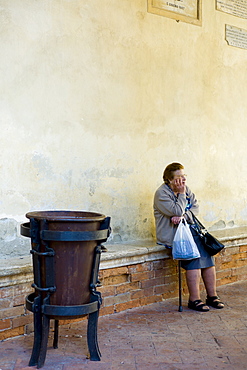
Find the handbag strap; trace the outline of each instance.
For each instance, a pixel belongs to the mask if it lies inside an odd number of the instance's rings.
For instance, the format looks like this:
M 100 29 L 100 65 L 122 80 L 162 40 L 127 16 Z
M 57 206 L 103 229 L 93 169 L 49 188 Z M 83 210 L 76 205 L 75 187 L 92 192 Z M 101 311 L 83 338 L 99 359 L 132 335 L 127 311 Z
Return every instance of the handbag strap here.
M 201 232 L 203 229 L 203 233 L 206 233 L 207 231 L 207 229 L 205 227 L 194 214 L 192 211 L 190 211 L 192 215 L 194 222 L 199 230 L 197 230 Z

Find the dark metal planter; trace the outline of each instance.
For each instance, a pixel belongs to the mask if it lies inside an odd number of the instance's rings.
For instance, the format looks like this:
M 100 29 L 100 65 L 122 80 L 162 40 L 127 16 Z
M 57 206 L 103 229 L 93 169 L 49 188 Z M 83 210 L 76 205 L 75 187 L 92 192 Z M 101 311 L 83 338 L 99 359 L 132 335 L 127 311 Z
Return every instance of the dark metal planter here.
M 101 243 L 106 241 L 110 233 L 110 218 L 98 213 L 74 211 L 42 211 L 26 213 L 26 217 L 31 221 L 21 225 L 21 235 L 31 238 L 34 280 L 33 287 L 35 292 L 26 297 L 26 308 L 34 313 L 34 338 L 33 349 L 29 365 L 41 368 L 44 364 L 46 356 L 50 323 L 50 319 L 55 319 L 55 325 L 53 347 L 57 349 L 58 341 L 59 320 L 79 318 L 88 315 L 87 337 L 90 360 L 95 361 L 100 361 L 100 353 L 97 338 L 97 327 L 101 297 L 101 293 L 96 291 L 98 280 L 99 265 L 102 248 Z

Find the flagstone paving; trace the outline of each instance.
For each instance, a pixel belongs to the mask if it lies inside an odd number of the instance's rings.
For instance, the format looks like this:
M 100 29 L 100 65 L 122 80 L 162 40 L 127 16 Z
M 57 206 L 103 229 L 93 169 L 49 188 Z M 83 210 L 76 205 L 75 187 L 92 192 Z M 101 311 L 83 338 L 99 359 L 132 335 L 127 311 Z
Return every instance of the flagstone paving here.
M 219 287 L 218 292 L 222 300 L 226 307 L 222 310 L 212 309 L 208 312 L 203 313 L 192 311 L 186 307 L 187 300 L 183 298 L 183 312 L 178 312 L 178 299 L 173 299 L 98 318 L 98 337 L 99 345 L 102 356 L 99 362 L 90 361 L 87 357 L 88 352 L 86 340 L 86 320 L 66 325 L 60 327 L 58 349 L 52 349 L 52 330 L 50 336 L 45 365 L 42 369 L 71 370 L 89 369 L 94 370 L 156 370 L 160 369 L 175 370 L 207 370 L 211 369 L 224 370 L 247 370 L 247 281 Z M 29 370 L 37 367 L 29 367 L 28 364 L 32 349 L 33 335 L 31 334 L 0 342 L 0 370 Z

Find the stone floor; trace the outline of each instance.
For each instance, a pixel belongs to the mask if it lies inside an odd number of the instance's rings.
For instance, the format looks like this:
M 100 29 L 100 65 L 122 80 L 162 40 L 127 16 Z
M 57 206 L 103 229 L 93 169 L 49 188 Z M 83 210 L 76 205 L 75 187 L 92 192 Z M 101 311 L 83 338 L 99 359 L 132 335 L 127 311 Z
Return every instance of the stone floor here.
M 129 310 L 100 318 L 98 328 L 98 339 L 102 357 L 101 362 L 93 362 L 87 359 L 86 328 L 86 320 L 60 327 L 59 349 L 52 349 L 52 332 L 50 339 L 44 370 L 53 369 L 59 370 L 96 369 L 116 370 L 120 369 L 129 370 L 152 370 L 161 369 L 174 370 L 178 369 L 203 370 L 215 369 L 236 370 L 247 369 L 247 282 L 242 282 L 220 287 L 218 290 L 221 298 L 226 304 L 223 310 L 212 309 L 204 314 L 187 309 L 185 298 L 183 312 L 178 312 L 177 300 L 168 300 L 163 302 Z M 28 364 L 32 348 L 33 335 L 28 335 L 0 342 L 0 370 L 12 370 L 29 369 Z

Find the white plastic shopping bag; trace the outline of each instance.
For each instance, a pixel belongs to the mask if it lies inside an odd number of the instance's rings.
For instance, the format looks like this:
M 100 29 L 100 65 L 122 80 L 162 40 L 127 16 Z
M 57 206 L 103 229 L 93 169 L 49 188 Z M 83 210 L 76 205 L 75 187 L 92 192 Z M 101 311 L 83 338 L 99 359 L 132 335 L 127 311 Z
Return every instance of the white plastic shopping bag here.
M 172 251 L 173 259 L 180 260 L 189 260 L 199 258 L 200 256 L 197 246 L 193 238 L 190 228 L 185 219 L 182 219 L 179 224 L 173 240 Z

